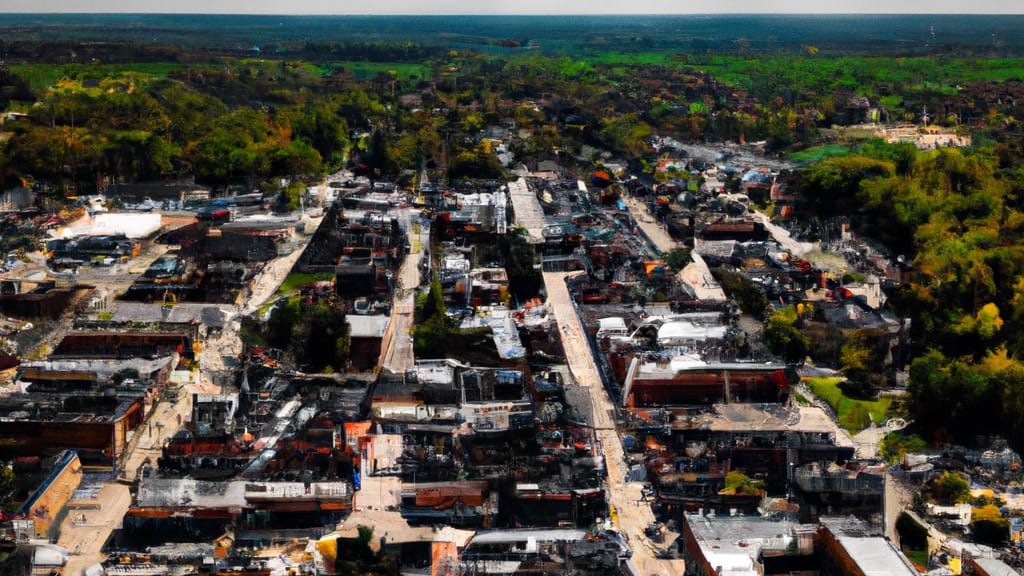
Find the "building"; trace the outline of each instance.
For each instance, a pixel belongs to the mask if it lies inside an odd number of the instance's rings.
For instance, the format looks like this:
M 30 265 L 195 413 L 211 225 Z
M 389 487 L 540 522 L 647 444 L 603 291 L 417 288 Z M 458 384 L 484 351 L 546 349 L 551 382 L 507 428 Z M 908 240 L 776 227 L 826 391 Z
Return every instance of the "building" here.
M 762 576 L 772 574 L 786 574 L 816 570 L 818 562 L 814 555 L 815 526 L 803 525 L 756 516 L 721 516 L 699 513 L 688 513 L 683 515 L 682 530 L 688 571 L 701 576 Z

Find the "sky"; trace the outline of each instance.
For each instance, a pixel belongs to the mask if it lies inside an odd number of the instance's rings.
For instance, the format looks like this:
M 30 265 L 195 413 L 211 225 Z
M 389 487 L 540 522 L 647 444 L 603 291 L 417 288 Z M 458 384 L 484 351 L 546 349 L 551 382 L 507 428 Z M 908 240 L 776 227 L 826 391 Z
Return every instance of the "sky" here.
M 366 15 L 417 14 L 653 14 L 824 13 L 975 14 L 1024 14 L 1024 2 L 1016 0 L 846 0 L 707 0 L 700 2 L 693 0 L 487 0 L 0 0 L 0 13 L 188 13 L 305 15 L 310 14 Z

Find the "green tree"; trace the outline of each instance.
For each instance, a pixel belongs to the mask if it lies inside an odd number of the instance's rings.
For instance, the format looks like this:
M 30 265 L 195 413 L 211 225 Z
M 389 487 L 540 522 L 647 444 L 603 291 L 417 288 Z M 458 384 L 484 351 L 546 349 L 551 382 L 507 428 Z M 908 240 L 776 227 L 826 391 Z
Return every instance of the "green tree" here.
M 14 502 L 14 498 L 16 489 L 15 482 L 15 474 L 12 467 L 7 464 L 0 464 L 0 510 L 10 510 Z
M 290 349 L 292 355 L 300 366 L 309 371 L 318 372 L 329 367 L 336 371 L 343 370 L 346 366 L 349 357 L 350 343 L 349 326 L 345 320 L 345 312 L 325 302 L 314 304 L 301 304 L 302 322 L 296 333 Z
M 301 319 L 299 299 L 293 299 L 282 305 L 276 305 L 268 318 L 265 339 L 269 346 L 282 350 L 288 350 L 293 340 L 295 328 L 299 325 Z
M 968 481 L 956 473 L 948 472 L 944 472 L 942 476 L 929 482 L 926 488 L 926 493 L 940 505 L 949 505 L 968 502 L 970 498 L 970 487 Z
M 683 269 L 691 262 L 690 251 L 685 248 L 674 248 L 665 255 L 665 262 L 673 271 L 677 272 Z
M 880 449 L 880 456 L 888 462 L 894 464 L 902 462 L 907 453 L 917 453 L 926 449 L 927 445 L 925 441 L 919 437 L 914 435 L 907 436 L 900 432 L 892 432 L 884 437 L 881 442 Z
M 1010 521 L 1003 516 L 998 507 L 993 504 L 973 509 L 970 524 L 974 540 L 979 543 L 997 547 L 1004 545 L 1009 538 Z
M 754 480 L 742 472 L 737 470 L 731 470 L 726 475 L 724 483 L 725 488 L 724 491 L 735 495 L 751 495 L 762 494 L 765 486 L 764 482 L 759 480 Z
M 770 316 L 765 329 L 765 341 L 770 351 L 784 358 L 786 362 L 799 364 L 805 360 L 808 350 L 808 340 L 795 325 L 798 319 L 798 315 L 795 307 L 790 306 L 776 311 Z
M 869 389 L 878 389 L 883 387 L 886 382 L 884 361 L 887 351 L 888 338 L 882 330 L 876 329 L 862 329 L 850 331 L 846 336 L 840 352 L 840 367 L 845 376 L 852 381 L 863 384 Z
M 749 279 L 747 275 L 721 267 L 716 267 L 710 271 L 728 296 L 736 301 L 744 313 L 760 317 L 768 307 L 768 300 L 762 288 Z
M 928 530 L 905 512 L 902 512 L 896 522 L 896 529 L 899 535 L 899 542 L 902 547 L 912 550 L 928 550 Z

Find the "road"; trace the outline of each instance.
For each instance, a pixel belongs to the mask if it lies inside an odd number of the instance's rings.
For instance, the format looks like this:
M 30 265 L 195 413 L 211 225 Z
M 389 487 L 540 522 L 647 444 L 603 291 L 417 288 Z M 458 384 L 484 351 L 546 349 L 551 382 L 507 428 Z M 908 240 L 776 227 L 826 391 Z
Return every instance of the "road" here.
M 103 485 L 94 502 L 77 503 L 89 509 L 72 509 L 62 523 L 57 544 L 72 553 L 62 573 L 67 576 L 77 576 L 89 567 L 104 560 L 101 550 L 113 531 L 120 527 L 131 503 L 129 484 L 135 480 L 138 470 L 147 458 L 154 463 L 166 441 L 177 432 L 179 425 L 187 419 L 191 411 L 191 392 L 217 392 L 206 385 L 187 385 L 177 401 L 160 401 L 147 422 L 139 427 L 131 440 L 124 456 L 123 473 L 118 482 L 109 482 Z
M 383 340 L 379 365 L 394 373 L 403 373 L 413 368 L 415 360 L 410 334 L 414 319 L 413 315 L 417 290 L 421 281 L 421 277 L 419 268 L 424 249 L 429 249 L 430 235 L 430 226 L 427 222 L 412 221 L 413 210 L 402 210 L 400 214 L 400 222 L 409 236 L 410 252 L 404 259 L 398 273 L 398 278 L 394 292 L 391 319 Z
M 255 284 L 242 310 L 243 314 L 252 314 L 270 300 L 301 256 L 312 237 L 311 235 L 302 238 L 298 245 L 288 254 L 275 259 L 265 267 L 255 279 Z M 313 220 L 313 227 L 319 226 L 323 217 Z
M 664 227 L 656 222 L 654 218 L 649 212 L 643 202 L 636 198 L 631 196 L 624 199 L 628 209 L 633 218 L 636 222 L 638 227 L 642 230 L 649 240 L 660 253 L 665 254 L 676 248 L 683 247 L 683 245 L 672 238 Z
M 147 459 L 155 463 L 164 445 L 190 417 L 192 393 L 220 393 L 220 388 L 213 385 L 203 373 L 197 373 L 194 383 L 184 385 L 176 401 L 163 400 L 158 403 L 147 422 L 137 429 L 122 458 L 121 475 L 118 482 L 108 482 L 101 489 L 95 501 L 84 503 L 88 509 L 71 512 L 62 524 L 57 544 L 72 552 L 63 573 L 68 576 L 77 576 L 89 567 L 104 560 L 101 550 L 113 531 L 119 527 L 131 503 L 129 484 L 135 481 L 139 468 Z M 309 238 L 302 238 L 292 252 L 271 262 L 256 279 L 252 294 L 242 311 L 246 313 L 254 312 L 273 296 L 302 253 Z M 229 328 L 204 343 L 200 356 L 200 364 L 206 371 L 224 369 L 224 358 L 242 351 L 236 329 Z M 147 254 L 145 259 L 154 258 L 159 254 Z M 138 265 L 133 260 L 132 269 Z M 80 520 L 84 513 L 85 521 Z
M 610 505 L 614 506 L 618 516 L 618 530 L 627 540 L 633 550 L 633 562 L 644 574 L 661 572 L 651 568 L 666 563 L 654 557 L 661 547 L 646 538 L 644 528 L 656 519 L 648 504 L 640 502 L 641 488 L 639 484 L 628 485 L 625 480 L 626 462 L 621 440 L 615 426 L 615 410 L 602 382 L 596 366 L 582 325 L 574 309 L 566 284 L 566 279 L 583 272 L 557 273 L 546 271 L 543 275 L 548 295 L 548 304 L 555 316 L 563 342 L 567 363 L 576 381 L 589 392 L 592 405 L 593 425 L 605 459 Z

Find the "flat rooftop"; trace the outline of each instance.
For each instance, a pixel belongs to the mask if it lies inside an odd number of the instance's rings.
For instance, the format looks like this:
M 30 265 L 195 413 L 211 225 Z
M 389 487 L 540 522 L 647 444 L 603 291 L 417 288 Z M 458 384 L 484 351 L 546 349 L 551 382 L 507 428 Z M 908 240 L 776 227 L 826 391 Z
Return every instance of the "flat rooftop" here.
M 704 557 L 713 566 L 720 567 L 722 575 L 735 576 L 754 576 L 759 573 L 756 567 L 758 557 L 762 550 L 785 550 L 794 539 L 793 528 L 800 525 L 789 522 L 783 522 L 762 517 L 746 516 L 721 516 L 686 514 L 685 518 Z
M 687 415 L 685 427 L 706 430 L 728 432 L 783 432 L 826 433 L 834 436 L 834 441 L 837 446 L 852 447 L 854 444 L 849 434 L 838 426 L 821 408 L 810 406 L 791 408 L 779 404 L 719 403 L 712 406 L 710 411 L 704 411 L 694 415 Z
M 874 534 L 861 522 L 851 523 L 847 518 L 822 518 L 821 522 L 832 534 L 866 576 L 917 576 L 917 572 L 903 555 L 897 550 L 893 544 L 880 535 Z

